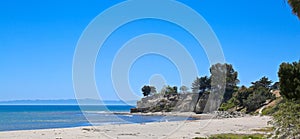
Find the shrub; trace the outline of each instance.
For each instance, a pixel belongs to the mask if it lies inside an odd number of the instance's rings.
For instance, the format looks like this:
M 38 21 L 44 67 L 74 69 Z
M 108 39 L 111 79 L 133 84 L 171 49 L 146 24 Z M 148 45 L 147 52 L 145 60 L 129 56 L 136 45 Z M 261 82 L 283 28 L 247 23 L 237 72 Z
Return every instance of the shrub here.
M 274 124 L 276 128 L 275 133 L 276 136 L 274 137 L 285 138 L 293 138 L 300 137 L 300 101 L 296 101 L 286 100 L 284 101 L 286 102 L 279 104 L 279 109 L 273 116 L 273 124 Z
M 288 99 L 300 99 L 300 61 L 298 62 L 293 62 L 292 64 L 288 63 L 282 63 L 280 66 L 280 68 L 278 74 L 280 80 L 279 84 L 281 92 L 281 95 Z

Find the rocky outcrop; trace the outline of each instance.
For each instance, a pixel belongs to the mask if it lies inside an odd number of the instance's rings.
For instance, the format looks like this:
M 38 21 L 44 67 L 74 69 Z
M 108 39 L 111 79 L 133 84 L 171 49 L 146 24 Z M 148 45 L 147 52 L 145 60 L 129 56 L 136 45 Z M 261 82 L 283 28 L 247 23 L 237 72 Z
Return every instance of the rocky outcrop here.
M 185 112 L 194 112 L 195 108 L 195 107 L 197 104 L 199 99 L 197 98 L 199 98 L 199 94 L 197 93 L 192 93 L 190 94 L 181 94 L 179 95 L 179 99 L 175 108 L 174 107 L 174 111 Z
M 198 99 L 196 104 L 194 108 L 194 111 L 196 114 L 200 114 L 204 112 L 206 104 L 207 104 L 207 101 L 209 97 L 209 92 L 206 92 L 199 96 L 199 99 Z
M 182 100 L 180 99 L 181 95 L 179 94 L 166 95 L 158 94 L 154 94 L 156 95 L 146 97 L 137 102 L 137 108 L 130 109 L 132 113 L 137 112 L 166 112 L 177 111 L 179 110 L 174 110 L 178 104 L 182 104 L 177 102 Z
M 137 103 L 137 107 L 132 109 L 131 110 L 132 113 L 139 112 L 172 112 L 188 112 L 203 113 L 209 94 L 207 93 L 202 94 L 204 95 L 200 95 L 197 93 L 189 93 L 187 94 L 171 94 L 169 95 L 157 94 L 143 98 L 139 101 Z
M 244 117 L 245 115 L 244 113 L 235 111 L 230 112 L 226 111 L 215 111 L 213 112 L 214 118 L 218 119 L 227 118 L 235 118 Z
M 157 94 L 143 98 L 139 101 L 137 103 L 137 108 L 146 108 L 155 107 L 158 103 L 159 102 L 164 99 L 165 99 L 164 95 L 162 94 Z

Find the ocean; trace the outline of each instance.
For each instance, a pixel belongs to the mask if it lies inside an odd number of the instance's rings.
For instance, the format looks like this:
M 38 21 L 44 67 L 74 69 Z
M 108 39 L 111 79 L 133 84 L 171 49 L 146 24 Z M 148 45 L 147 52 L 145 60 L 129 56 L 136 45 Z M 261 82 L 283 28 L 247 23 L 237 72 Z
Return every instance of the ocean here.
M 146 116 L 138 115 L 132 115 L 128 113 L 133 106 L 123 105 L 92 106 L 86 106 L 82 107 L 82 112 L 79 106 L 75 105 L 0 105 L 0 131 L 28 130 L 39 129 L 61 128 L 74 127 L 86 126 L 95 125 L 120 124 L 140 123 L 155 122 L 175 121 L 186 120 L 193 120 L 193 118 L 185 117 Z

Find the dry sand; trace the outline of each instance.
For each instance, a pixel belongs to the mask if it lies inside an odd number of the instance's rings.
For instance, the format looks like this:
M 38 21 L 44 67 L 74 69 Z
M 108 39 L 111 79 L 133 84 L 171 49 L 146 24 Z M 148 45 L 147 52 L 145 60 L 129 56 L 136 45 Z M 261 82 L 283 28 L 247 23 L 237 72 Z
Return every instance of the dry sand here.
M 252 130 L 261 128 L 268 127 L 267 121 L 270 121 L 270 117 L 262 116 L 248 116 L 246 117 L 239 118 L 217 119 L 210 119 L 187 121 L 165 122 L 138 124 L 109 125 L 93 127 L 84 127 L 66 128 L 56 129 L 34 130 L 20 131 L 0 132 L 0 139 L 103 139 L 108 138 L 131 139 L 154 139 L 159 138 L 178 139 L 182 138 L 186 139 L 197 137 L 206 137 L 214 134 L 227 133 L 250 134 L 259 133 Z

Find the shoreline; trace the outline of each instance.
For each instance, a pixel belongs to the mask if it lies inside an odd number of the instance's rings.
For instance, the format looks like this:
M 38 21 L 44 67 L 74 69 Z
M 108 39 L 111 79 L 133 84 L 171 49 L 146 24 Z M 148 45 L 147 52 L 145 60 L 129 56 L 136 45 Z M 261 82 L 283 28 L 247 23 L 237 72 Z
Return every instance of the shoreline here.
M 235 118 L 213 119 L 207 119 L 193 120 L 183 121 L 161 122 L 140 123 L 134 124 L 116 124 L 112 125 L 90 126 L 84 126 L 80 127 L 47 129 L 30 130 L 8 131 L 0 131 L 0 138 L 21 139 L 27 138 L 34 139 L 42 138 L 49 139 L 80 139 L 89 138 L 93 139 L 104 138 L 164 138 L 186 138 L 201 137 L 205 137 L 216 134 L 227 133 L 246 134 L 263 133 L 252 130 L 262 128 L 269 127 L 271 126 L 266 123 L 272 119 L 268 116 L 247 116 L 245 117 Z
M 193 112 L 153 112 L 143 113 L 139 112 L 137 113 L 129 113 L 130 115 L 134 115 L 151 116 L 172 116 L 177 117 L 175 116 L 181 117 L 194 118 L 195 120 L 199 120 L 210 119 L 214 117 L 215 116 L 211 113 L 199 114 L 197 114 Z
M 122 112 L 102 112 L 105 113 L 115 115 L 132 115 L 149 116 L 162 116 L 181 117 L 185 117 L 188 119 L 184 120 L 177 120 L 180 121 L 185 121 L 189 119 L 187 118 L 195 118 L 191 120 L 198 120 L 203 119 L 204 116 L 208 117 L 206 119 L 210 118 L 207 116 L 212 114 L 196 114 L 192 112 L 157 112 L 151 113 L 153 112 L 145 113 L 134 113 L 126 112 L 120 111 Z M 20 131 L 40 130 L 55 129 L 73 128 L 83 127 L 92 126 L 94 125 L 75 125 L 73 126 L 67 126 L 59 127 L 51 128 L 53 127 L 48 128 L 44 128 L 28 129 L 24 129 L 10 130 L 6 130 L 0 131 L 0 133 L 3 132 Z M 140 123 L 120 123 L 116 124 L 112 123 L 110 124 L 96 125 L 98 126 L 115 125 L 132 124 L 142 124 Z M 163 122 L 161 121 L 156 121 L 154 122 L 150 121 L 152 122 L 145 122 L 148 123 Z M 89 124 L 89 123 L 90 122 L 86 123 Z

